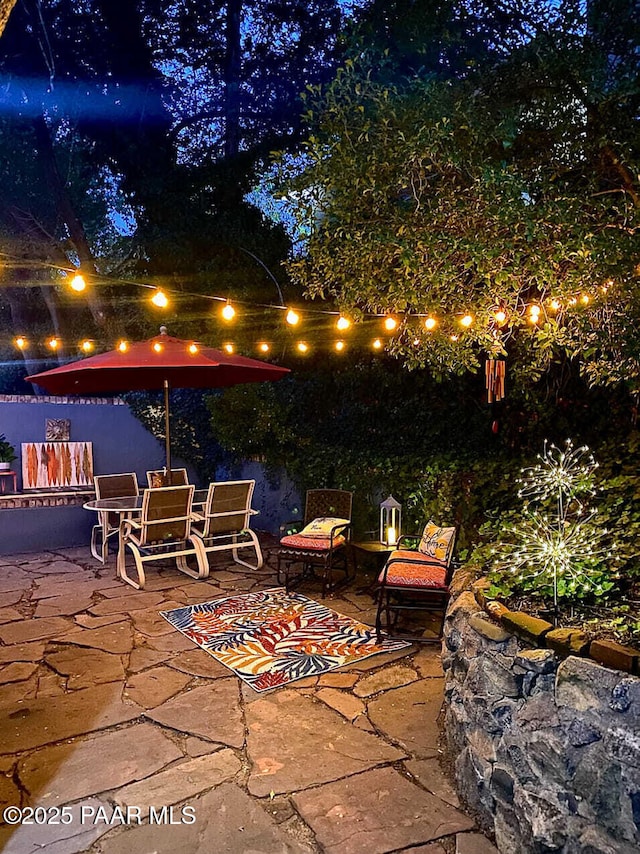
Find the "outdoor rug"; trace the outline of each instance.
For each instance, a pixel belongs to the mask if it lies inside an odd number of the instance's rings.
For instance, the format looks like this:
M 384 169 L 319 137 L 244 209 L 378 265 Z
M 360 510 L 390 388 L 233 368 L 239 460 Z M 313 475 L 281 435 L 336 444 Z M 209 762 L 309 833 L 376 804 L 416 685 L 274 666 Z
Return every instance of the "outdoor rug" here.
M 318 675 L 379 653 L 397 650 L 410 646 L 406 641 L 385 640 L 379 646 L 375 641 L 375 629 L 334 611 L 300 594 L 279 588 L 237 595 L 159 613 L 177 629 L 231 670 L 255 690 L 260 692 L 283 686 L 297 679 Z

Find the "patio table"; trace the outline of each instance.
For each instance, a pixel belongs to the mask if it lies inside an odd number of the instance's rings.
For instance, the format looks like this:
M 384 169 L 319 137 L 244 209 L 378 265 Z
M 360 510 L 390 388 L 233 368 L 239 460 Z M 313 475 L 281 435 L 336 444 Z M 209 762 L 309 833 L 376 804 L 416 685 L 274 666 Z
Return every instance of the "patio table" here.
M 143 498 L 143 493 L 137 495 L 118 497 L 95 499 L 87 502 L 83 505 L 84 509 L 90 510 L 98 513 L 103 512 L 111 512 L 120 515 L 120 521 L 118 539 L 118 552 L 123 548 L 122 537 L 122 521 L 130 517 L 142 508 Z M 208 489 L 195 490 L 192 505 L 194 507 L 203 507 L 206 503 L 208 493 Z

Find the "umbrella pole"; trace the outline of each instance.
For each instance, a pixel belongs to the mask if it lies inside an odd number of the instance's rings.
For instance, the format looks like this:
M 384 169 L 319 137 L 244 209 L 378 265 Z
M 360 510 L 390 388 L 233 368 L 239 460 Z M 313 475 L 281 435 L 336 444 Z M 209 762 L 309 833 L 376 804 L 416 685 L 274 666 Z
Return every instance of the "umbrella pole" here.
M 171 485 L 171 460 L 170 437 L 169 414 L 169 383 L 166 378 L 163 383 L 164 389 L 165 428 L 165 455 L 167 474 L 167 485 Z

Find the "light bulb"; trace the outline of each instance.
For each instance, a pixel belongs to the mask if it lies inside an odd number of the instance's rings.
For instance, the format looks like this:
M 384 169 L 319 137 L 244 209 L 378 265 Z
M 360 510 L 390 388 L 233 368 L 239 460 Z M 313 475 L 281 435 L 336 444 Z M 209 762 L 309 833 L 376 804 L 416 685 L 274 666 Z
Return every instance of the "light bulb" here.
M 470 314 L 466 314 L 460 319 L 460 323 L 463 327 L 468 328 L 473 324 L 473 316 Z
M 197 353 L 198 352 L 198 348 L 196 344 L 195 343 L 191 343 L 188 348 L 188 352 L 193 355 Z
M 336 351 L 341 352 L 344 350 L 345 346 L 345 342 L 341 340 L 339 340 L 335 342 L 335 347 Z
M 233 307 L 230 303 L 227 303 L 222 310 L 221 314 L 223 318 L 227 321 L 231 321 L 235 317 L 236 313 L 235 309 Z
M 382 341 L 379 339 L 375 339 L 372 343 L 373 348 L 377 350 L 381 349 L 382 347 Z
M 118 343 L 117 347 L 118 351 L 123 353 L 127 351 L 128 349 L 128 344 L 126 341 L 122 340 Z
M 233 354 L 234 350 L 234 346 L 233 344 L 229 342 L 224 344 L 223 349 L 229 354 Z
M 424 323 L 426 329 L 430 331 L 434 329 L 437 325 L 437 321 L 434 317 L 430 316 L 428 317 L 427 317 Z
M 92 350 L 93 348 L 93 343 L 89 340 L 84 340 L 81 344 L 81 348 L 84 352 L 88 352 Z
M 309 347 L 306 343 L 301 341 L 297 343 L 297 348 L 300 353 L 304 353 L 308 352 Z
M 161 343 L 156 341 L 153 345 L 153 350 L 157 353 L 161 353 L 163 348 Z
M 352 322 L 346 317 L 340 316 L 336 323 L 336 328 L 339 330 L 345 330 L 349 328 Z
M 81 274 L 77 274 L 71 279 L 70 286 L 74 291 L 79 292 L 84 291 L 86 287 L 86 283 L 84 278 Z
M 48 346 L 52 349 L 54 350 L 58 348 L 59 344 L 59 343 L 58 339 L 54 337 L 55 338 L 51 338 L 48 342 Z
M 585 305 L 589 304 L 590 300 L 590 298 L 588 294 L 584 294 L 580 296 L 580 301 Z
M 499 309 L 495 312 L 494 317 L 498 324 L 502 324 L 506 321 L 507 317 L 506 313 L 503 309 Z
M 553 311 L 557 311 L 560 309 L 561 305 L 559 300 L 554 298 L 550 301 L 550 306 Z
M 388 316 L 384 322 L 384 326 L 387 331 L 394 331 L 397 326 L 397 321 L 395 318 Z
M 164 293 L 164 292 L 158 289 L 156 291 L 151 299 L 152 303 L 157 307 L 162 308 L 167 307 L 168 303 L 168 299 Z
M 18 336 L 15 340 L 15 345 L 19 350 L 25 349 L 28 345 L 27 339 L 22 336 Z
M 299 314 L 293 309 L 289 309 L 287 313 L 286 318 L 287 323 L 293 326 L 297 325 L 300 319 Z
M 450 339 L 452 342 L 456 342 L 459 340 L 459 336 L 455 333 L 450 335 Z
M 259 344 L 259 350 L 264 353 L 268 353 L 270 349 L 269 343 L 263 342 Z

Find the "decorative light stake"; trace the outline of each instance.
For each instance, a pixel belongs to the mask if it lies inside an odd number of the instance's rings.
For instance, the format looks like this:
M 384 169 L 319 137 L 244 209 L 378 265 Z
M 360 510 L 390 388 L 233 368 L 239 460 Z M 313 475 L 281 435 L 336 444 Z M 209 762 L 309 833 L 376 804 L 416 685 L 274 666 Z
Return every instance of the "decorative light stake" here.
M 391 495 L 380 503 L 380 541 L 386 545 L 395 546 L 401 533 L 401 504 Z
M 564 450 L 546 442 L 538 465 L 523 469 L 518 495 L 524 502 L 522 521 L 504 528 L 511 541 L 498 546 L 499 556 L 494 565 L 494 570 L 510 573 L 513 586 L 525 591 L 532 591 L 544 595 L 553 595 L 554 615 L 557 615 L 559 599 L 580 599 L 593 595 L 601 596 L 613 587 L 617 574 L 609 565 L 617 563 L 616 546 L 608 544 L 609 532 L 595 524 L 596 511 L 587 508 L 587 501 L 596 494 L 594 473 L 598 466 L 586 445 L 575 449 L 571 441 L 567 439 Z

